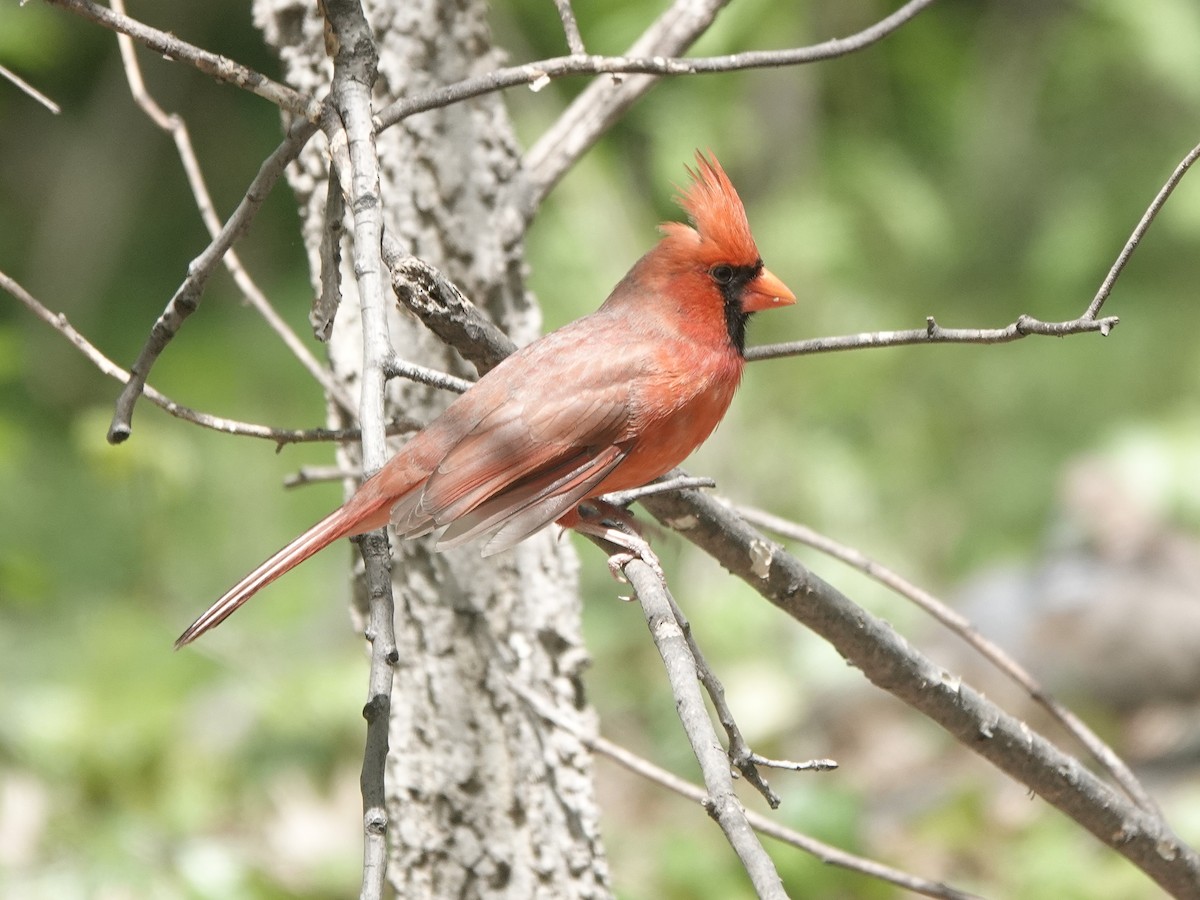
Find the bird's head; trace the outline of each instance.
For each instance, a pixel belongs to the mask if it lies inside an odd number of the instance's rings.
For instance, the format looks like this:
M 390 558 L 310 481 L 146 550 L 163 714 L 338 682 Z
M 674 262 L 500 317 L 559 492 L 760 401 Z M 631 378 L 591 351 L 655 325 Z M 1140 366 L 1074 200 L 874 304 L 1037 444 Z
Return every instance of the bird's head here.
M 697 168 L 688 170 L 691 180 L 689 187 L 680 190 L 679 203 L 687 213 L 691 224 L 668 222 L 660 226 L 664 237 L 654 254 L 675 278 L 686 279 L 695 297 L 720 296 L 730 338 L 740 353 L 744 348 L 744 331 L 748 315 L 765 309 L 793 304 L 796 298 L 778 277 L 765 268 L 750 230 L 742 202 L 728 177 L 714 156 L 696 152 Z

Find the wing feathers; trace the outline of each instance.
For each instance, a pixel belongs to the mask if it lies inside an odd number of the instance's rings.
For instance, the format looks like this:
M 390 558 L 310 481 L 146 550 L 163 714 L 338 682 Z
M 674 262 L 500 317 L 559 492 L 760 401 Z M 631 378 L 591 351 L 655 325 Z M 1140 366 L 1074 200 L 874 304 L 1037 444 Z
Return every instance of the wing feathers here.
M 488 548 L 493 552 L 511 545 L 555 519 L 579 502 L 625 458 L 631 445 L 625 442 L 630 406 L 624 386 L 610 382 L 564 394 L 561 385 L 547 385 L 538 397 L 518 402 L 513 396 L 481 418 L 448 449 L 421 486 L 399 498 L 390 511 L 399 538 L 415 537 L 448 526 L 437 547 L 453 547 L 489 532 L 496 534 Z
M 453 522 L 438 542 L 437 550 L 460 545 L 482 534 L 494 533 L 487 545 L 486 555 L 511 547 L 527 536 L 555 520 L 585 497 L 591 489 L 603 481 L 627 455 L 629 448 L 612 445 L 598 452 L 583 451 L 556 467 L 545 470 L 497 494 Z

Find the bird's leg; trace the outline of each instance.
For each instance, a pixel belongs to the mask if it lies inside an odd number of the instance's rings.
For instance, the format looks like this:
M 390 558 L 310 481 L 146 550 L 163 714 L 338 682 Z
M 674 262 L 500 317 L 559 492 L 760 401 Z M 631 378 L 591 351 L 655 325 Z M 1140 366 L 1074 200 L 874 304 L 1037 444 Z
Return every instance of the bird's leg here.
M 634 516 L 625 509 L 601 500 L 590 499 L 577 506 L 578 519 L 572 526 L 577 532 L 595 537 L 623 549 L 609 555 L 608 565 L 613 577 L 619 581 L 627 581 L 622 572 L 623 566 L 634 559 L 640 559 L 648 565 L 661 580 L 665 581 L 665 574 L 657 557 L 644 537 Z

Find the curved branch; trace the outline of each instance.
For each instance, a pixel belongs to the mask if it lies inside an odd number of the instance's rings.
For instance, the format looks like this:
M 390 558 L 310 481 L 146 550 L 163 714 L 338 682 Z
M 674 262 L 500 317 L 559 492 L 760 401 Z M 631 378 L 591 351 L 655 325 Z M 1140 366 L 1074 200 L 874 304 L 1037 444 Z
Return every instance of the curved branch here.
M 413 114 L 450 105 L 468 99 L 519 85 L 529 85 L 537 89 L 552 80 L 570 76 L 606 74 L 687 75 L 729 72 L 749 69 L 794 66 L 836 58 L 862 49 L 882 39 L 932 4 L 935 0 L 911 0 L 897 11 L 866 29 L 846 38 L 835 38 L 810 46 L 774 51 L 752 51 L 722 56 L 690 58 L 666 57 L 632 58 L 594 55 L 557 57 L 499 69 L 424 93 L 398 100 L 383 109 L 376 118 L 377 128 L 382 130 Z

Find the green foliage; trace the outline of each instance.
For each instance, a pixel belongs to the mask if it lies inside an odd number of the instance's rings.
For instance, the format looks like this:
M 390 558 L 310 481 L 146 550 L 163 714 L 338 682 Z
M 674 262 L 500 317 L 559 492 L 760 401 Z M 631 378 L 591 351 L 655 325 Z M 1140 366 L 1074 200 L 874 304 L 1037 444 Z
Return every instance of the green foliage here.
M 16 896 L 309 897 L 349 894 L 358 864 L 357 772 L 364 665 L 344 613 L 344 555 L 332 549 L 270 591 L 199 649 L 174 655 L 169 644 L 182 625 L 232 579 L 337 501 L 334 487 L 283 494 L 280 479 L 304 463 L 329 461 L 327 448 L 266 445 L 198 431 L 143 402 L 129 443 L 111 448 L 103 440 L 115 387 L 60 338 L 8 300 L 0 302 L 0 810 L 0 835 L 16 822 L 27 836 L 0 846 L 0 882 Z M 869 52 L 813 67 L 664 81 L 555 190 L 528 235 L 531 281 L 553 327 L 594 308 L 675 210 L 670 197 L 696 147 L 715 150 L 741 190 L 765 260 L 801 297 L 797 308 L 758 317 L 750 336 L 758 342 L 922 325 L 929 314 L 945 326 L 1001 326 L 1019 315 L 1070 319 L 1082 311 L 1149 200 L 1195 139 L 1200 8 L 1190 0 L 1111 0 L 1090 4 L 940 4 Z M 1114 334 L 984 348 L 912 348 L 774 361 L 753 366 L 732 414 L 690 468 L 716 477 L 724 494 L 809 523 L 938 589 L 997 559 L 1035 557 L 1048 531 L 1062 469 L 1081 454 L 1107 454 L 1168 517 L 1197 525 L 1200 361 L 1193 335 L 1200 187 L 1186 179 L 1130 265 L 1106 311 L 1123 317 Z M 64 105 L 55 119 L 0 80 L 0 266 L 126 366 L 205 238 L 168 139 L 148 125 L 127 95 L 111 36 L 46 6 L 0 6 L 0 59 Z M 881 719 L 855 720 L 859 676 L 674 538 L 659 542 L 679 595 L 756 745 L 782 756 L 847 756 L 836 775 L 776 775 L 788 824 L 840 846 L 995 896 L 1148 896 L 1146 879 L 1035 799 L 1016 823 L 999 822 L 980 763 L 965 777 L 933 779 L 937 800 L 895 827 L 859 743 L 898 741 Z M 298 428 L 322 420 L 322 398 L 220 276 L 151 379 L 178 401 L 224 415 Z M 604 797 L 617 889 L 623 898 L 744 896 L 748 889 L 719 833 L 695 808 L 636 781 Z M 617 602 L 603 562 L 583 546 L 592 694 L 608 733 L 686 775 L 694 771 L 637 609 Z M 279 135 L 277 114 L 263 102 L 172 64 L 146 58 L 150 88 L 188 119 L 221 212 L 226 215 Z M 731 4 L 698 50 L 709 54 L 808 43 L 851 32 L 895 8 L 884 2 L 787 4 L 750 0 Z M 310 293 L 290 195 L 281 188 L 239 252 L 300 334 Z M 251 30 L 246 4 L 172 2 L 140 11 L 159 26 L 270 73 L 279 69 Z M 550 5 L 523 0 L 495 8 L 496 30 L 518 60 L 565 52 Z M 890 889 L 779 848 L 780 870 L 795 896 L 896 897 Z M 577 5 L 589 49 L 622 53 L 652 15 L 643 2 Z M 576 80 L 509 95 L 526 143 L 587 83 Z M 813 566 L 906 631 L 919 628 L 908 608 L 814 555 Z M 1200 838 L 1194 782 L 1164 800 L 1185 837 Z M 959 754 L 920 732 L 921 752 Z

